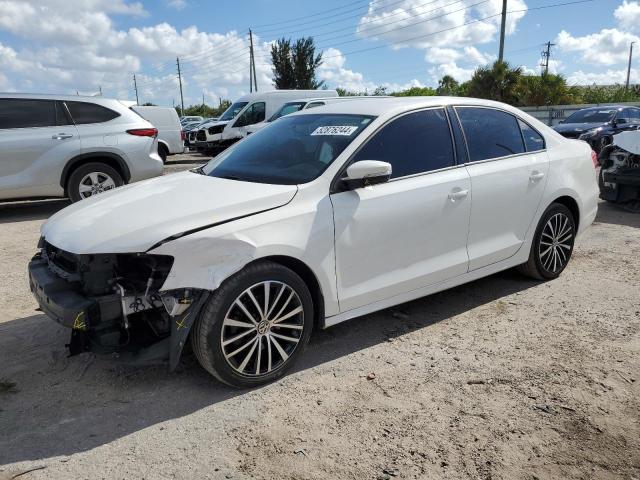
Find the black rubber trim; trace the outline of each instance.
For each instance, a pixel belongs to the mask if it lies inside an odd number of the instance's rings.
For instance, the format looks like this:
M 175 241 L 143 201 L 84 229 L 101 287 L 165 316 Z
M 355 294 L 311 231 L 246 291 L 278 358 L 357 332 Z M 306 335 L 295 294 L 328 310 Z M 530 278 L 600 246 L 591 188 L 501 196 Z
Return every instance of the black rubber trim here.
M 66 188 L 66 183 L 68 179 L 70 171 L 80 162 L 90 159 L 109 158 L 116 161 L 122 172 L 125 183 L 128 183 L 131 177 L 130 171 L 128 166 L 124 159 L 118 155 L 110 152 L 105 152 L 98 151 L 94 152 L 91 152 L 78 155 L 69 160 L 63 169 L 60 181 L 61 188 Z

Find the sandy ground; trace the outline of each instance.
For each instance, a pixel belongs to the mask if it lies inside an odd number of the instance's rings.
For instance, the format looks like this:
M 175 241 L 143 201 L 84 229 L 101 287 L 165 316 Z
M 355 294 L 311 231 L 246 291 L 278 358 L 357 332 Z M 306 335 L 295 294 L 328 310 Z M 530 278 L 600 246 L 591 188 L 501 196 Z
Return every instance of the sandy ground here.
M 35 248 L 40 224 L 67 202 L 50 201 L 0 207 L 0 402 L 0 480 L 38 467 L 18 479 L 310 478 L 371 479 L 407 478 L 548 479 L 640 479 L 640 218 L 602 203 L 596 222 L 581 239 L 569 266 L 560 279 L 546 283 L 533 282 L 509 271 L 316 333 L 299 367 L 281 382 L 251 391 L 236 391 L 216 383 L 188 354 L 176 374 L 159 367 L 135 369 L 87 354 L 67 359 L 64 349 L 69 333 L 38 312 L 27 288 L 26 265 Z M 174 170 L 193 166 L 184 162 L 169 167 Z

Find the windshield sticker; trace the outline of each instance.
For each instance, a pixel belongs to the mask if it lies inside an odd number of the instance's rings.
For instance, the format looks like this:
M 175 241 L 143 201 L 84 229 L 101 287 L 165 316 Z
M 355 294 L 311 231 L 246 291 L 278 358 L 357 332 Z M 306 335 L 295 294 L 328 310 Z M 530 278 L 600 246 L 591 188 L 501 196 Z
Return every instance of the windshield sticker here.
M 349 136 L 355 132 L 359 128 L 356 126 L 322 126 L 315 129 L 311 134 L 311 136 L 321 135 L 342 136 Z

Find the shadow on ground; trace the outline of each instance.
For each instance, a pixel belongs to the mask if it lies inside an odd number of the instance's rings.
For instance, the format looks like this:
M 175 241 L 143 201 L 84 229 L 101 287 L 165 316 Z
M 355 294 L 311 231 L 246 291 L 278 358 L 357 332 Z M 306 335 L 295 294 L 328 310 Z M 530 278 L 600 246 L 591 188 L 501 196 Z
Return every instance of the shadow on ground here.
M 640 213 L 632 213 L 624 210 L 614 204 L 601 201 L 599 205 L 598 213 L 595 220 L 597 222 L 640 228 Z

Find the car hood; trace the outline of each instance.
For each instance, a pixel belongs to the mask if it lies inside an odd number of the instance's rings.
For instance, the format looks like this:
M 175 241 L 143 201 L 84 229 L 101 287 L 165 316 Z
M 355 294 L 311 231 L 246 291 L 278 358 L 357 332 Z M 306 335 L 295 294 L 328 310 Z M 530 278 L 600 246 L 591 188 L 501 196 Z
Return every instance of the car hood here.
M 211 177 L 191 172 L 182 172 L 152 179 L 119 188 L 73 204 L 52 216 L 42 227 L 41 232 L 48 242 L 61 249 L 77 254 L 144 252 L 157 243 L 174 235 L 282 206 L 290 202 L 297 192 L 296 185 L 275 185 L 244 182 Z
M 560 133 L 582 133 L 595 128 L 602 126 L 606 126 L 608 123 L 562 123 L 564 124 L 559 124 L 553 127 L 556 132 Z

